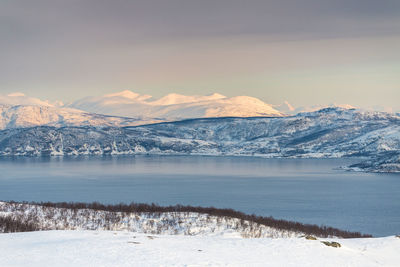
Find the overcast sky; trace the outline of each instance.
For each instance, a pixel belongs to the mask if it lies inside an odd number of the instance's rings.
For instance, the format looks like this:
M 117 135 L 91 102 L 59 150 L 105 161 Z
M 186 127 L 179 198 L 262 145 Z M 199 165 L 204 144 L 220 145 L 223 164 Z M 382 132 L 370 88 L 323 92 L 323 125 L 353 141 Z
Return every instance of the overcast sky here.
M 0 95 L 17 91 L 44 99 L 71 101 L 87 95 L 98 95 L 128 89 L 133 91 L 158 97 L 171 92 L 186 94 L 207 94 L 218 92 L 228 96 L 241 95 L 251 95 L 270 103 L 277 104 L 287 100 L 295 106 L 335 103 L 347 103 L 362 107 L 368 107 L 378 105 L 400 109 L 400 0 L 394 0 L 158 0 L 62 0 L 0 0 Z

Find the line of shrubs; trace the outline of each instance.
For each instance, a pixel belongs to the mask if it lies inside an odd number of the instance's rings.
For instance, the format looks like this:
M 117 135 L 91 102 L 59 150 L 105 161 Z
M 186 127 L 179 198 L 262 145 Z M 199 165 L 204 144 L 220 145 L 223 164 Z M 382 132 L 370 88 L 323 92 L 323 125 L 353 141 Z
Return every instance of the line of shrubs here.
M 19 220 L 21 219 L 16 219 L 9 216 L 1 217 L 0 215 L 0 233 L 24 232 L 36 231 L 40 230 L 38 226 L 30 222 Z
M 266 217 L 246 214 L 232 209 L 224 209 L 212 207 L 199 207 L 178 205 L 170 206 L 161 206 L 154 204 L 133 203 L 127 204 L 107 204 L 107 205 L 96 202 L 91 203 L 69 202 L 51 203 L 53 202 L 24 202 L 25 204 L 29 204 L 55 208 L 76 209 L 89 209 L 113 212 L 127 212 L 140 213 L 147 212 L 152 213 L 175 212 L 192 212 L 206 214 L 219 217 L 230 217 L 253 222 L 280 230 L 292 231 L 322 237 L 329 237 L 334 236 L 344 238 L 361 238 L 372 237 L 372 235 L 366 234 L 362 234 L 359 232 L 352 232 L 326 226 L 320 226 L 313 224 L 305 224 L 298 222 L 276 219 L 272 217 Z M 34 225 L 25 225 L 24 222 L 16 222 L 15 228 L 19 227 L 30 230 L 34 229 Z M 0 221 L 0 230 L 2 226 L 3 221 Z M 14 229 L 11 226 L 6 226 L 10 229 Z

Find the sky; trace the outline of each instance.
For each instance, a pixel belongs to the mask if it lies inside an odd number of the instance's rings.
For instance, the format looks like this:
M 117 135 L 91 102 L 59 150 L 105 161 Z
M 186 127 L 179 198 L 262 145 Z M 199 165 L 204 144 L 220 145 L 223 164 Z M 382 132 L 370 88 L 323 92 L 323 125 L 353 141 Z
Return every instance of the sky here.
M 44 99 L 71 101 L 90 95 L 100 95 L 128 89 L 138 93 L 159 97 L 172 92 L 189 95 L 196 94 L 204 95 L 216 92 L 229 96 L 246 95 L 257 97 L 268 103 L 277 104 L 287 101 L 298 107 L 318 104 L 347 103 L 359 107 L 390 107 L 400 111 L 400 0 L 187 0 L 34 0 L 0 0 L 0 95 L 16 91 Z

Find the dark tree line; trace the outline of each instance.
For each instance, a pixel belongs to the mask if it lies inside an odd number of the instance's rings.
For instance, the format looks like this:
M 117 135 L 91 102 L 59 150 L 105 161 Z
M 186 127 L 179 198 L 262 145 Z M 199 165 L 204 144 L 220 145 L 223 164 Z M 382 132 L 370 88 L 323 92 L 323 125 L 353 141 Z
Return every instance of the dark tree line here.
M 12 216 L 1 217 L 0 215 L 0 233 L 24 232 L 36 231 L 40 230 L 38 226 L 30 222 L 19 220 L 21 219 L 17 219 L 10 217 Z

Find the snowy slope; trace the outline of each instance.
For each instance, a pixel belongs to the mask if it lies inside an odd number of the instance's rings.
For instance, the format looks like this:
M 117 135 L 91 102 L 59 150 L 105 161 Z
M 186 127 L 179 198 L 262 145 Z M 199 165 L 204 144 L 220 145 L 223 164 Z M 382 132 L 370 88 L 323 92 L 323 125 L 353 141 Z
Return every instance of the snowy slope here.
M 63 107 L 62 102 L 51 103 L 37 98 L 28 97 L 21 93 L 15 93 L 4 96 L 0 95 L 0 129 L 19 128 L 38 126 L 54 126 L 58 127 L 71 126 L 126 126 L 130 125 L 130 126 L 149 123 L 160 122 L 160 120 L 153 119 L 149 119 L 145 121 L 135 118 L 131 118 L 111 116 L 92 113 L 76 109 Z
M 257 238 L 266 237 L 271 238 L 294 237 L 304 235 L 303 232 L 291 230 L 278 229 L 254 222 L 231 217 L 210 215 L 205 213 L 191 212 L 128 212 L 108 211 L 89 209 L 78 209 L 49 207 L 38 205 L 16 203 L 0 202 L 0 218 L 10 217 L 19 222 L 30 223 L 36 226 L 36 230 L 103 230 L 126 231 L 151 234 L 196 235 L 211 236 L 217 235 L 222 236 L 226 235 L 238 237 L 253 238 Z M 0 222 L 0 233 L 4 231 Z
M 160 120 L 151 120 L 151 119 L 144 121 L 139 119 L 104 115 L 86 112 L 70 108 L 60 108 L 48 105 L 49 106 L 35 105 L 15 105 L 13 106 L 0 104 L 0 130 L 14 128 L 23 128 L 37 126 L 52 126 L 56 127 L 75 126 L 86 126 L 103 127 L 112 126 L 116 127 L 142 125 L 141 124 L 160 122 Z
M 270 116 L 283 116 L 283 114 L 269 105 L 256 98 L 247 96 L 239 96 L 229 98 L 219 94 L 214 94 L 207 96 L 188 96 L 177 94 L 169 94 L 159 99 L 154 99 L 148 95 L 140 95 L 127 90 L 123 92 L 96 97 L 87 97 L 70 104 L 69 107 L 96 113 L 119 116 L 146 118 L 160 118 L 168 121 L 189 118 L 218 117 L 226 117 L 230 116 L 237 117 Z
M 262 239 L 247 239 L 231 237 L 211 236 L 194 236 L 150 235 L 127 232 L 97 231 L 44 231 L 39 232 L 0 234 L 0 266 L 147 266 L 296 266 L 326 266 L 358 266 L 362 267 L 379 266 L 397 266 L 400 261 L 400 239 L 395 237 L 360 239 L 333 239 L 343 247 L 335 248 L 326 246 L 318 240 L 307 240 L 303 238 Z

